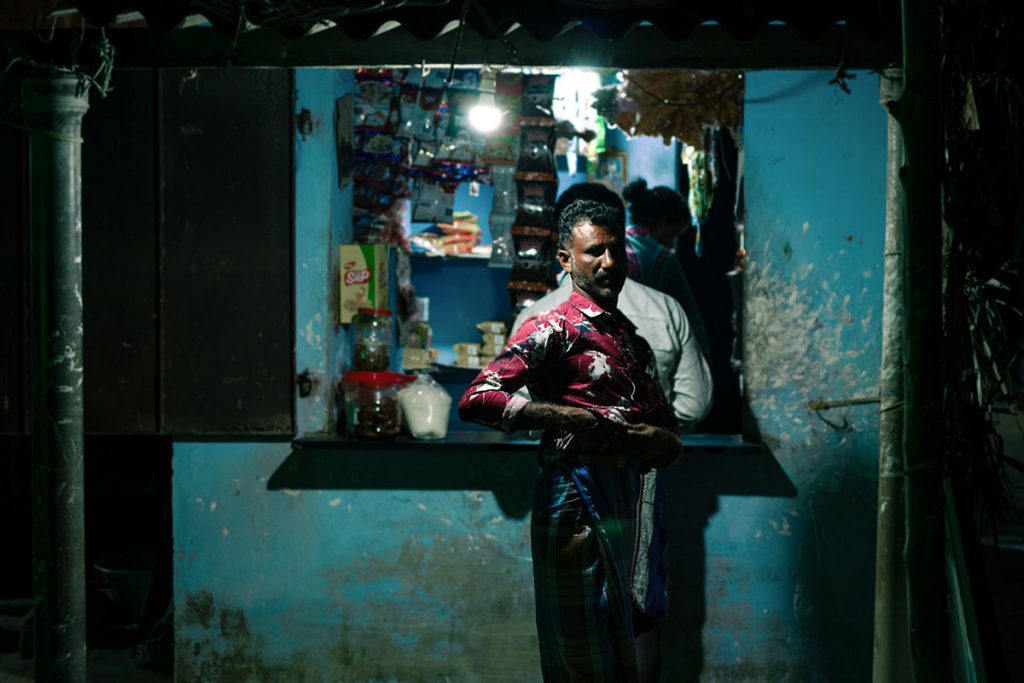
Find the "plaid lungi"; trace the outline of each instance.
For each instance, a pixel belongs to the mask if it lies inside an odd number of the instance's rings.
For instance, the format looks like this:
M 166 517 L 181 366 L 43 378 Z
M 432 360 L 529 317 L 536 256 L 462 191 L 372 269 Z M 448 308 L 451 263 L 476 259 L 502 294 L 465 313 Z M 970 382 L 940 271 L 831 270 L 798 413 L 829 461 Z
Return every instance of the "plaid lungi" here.
M 643 488 L 641 474 L 633 467 L 609 468 L 598 465 L 565 467 L 545 467 L 537 477 L 531 526 L 537 624 L 543 677 L 546 682 L 594 681 L 608 683 L 638 680 L 632 617 L 632 584 L 638 537 L 638 509 Z

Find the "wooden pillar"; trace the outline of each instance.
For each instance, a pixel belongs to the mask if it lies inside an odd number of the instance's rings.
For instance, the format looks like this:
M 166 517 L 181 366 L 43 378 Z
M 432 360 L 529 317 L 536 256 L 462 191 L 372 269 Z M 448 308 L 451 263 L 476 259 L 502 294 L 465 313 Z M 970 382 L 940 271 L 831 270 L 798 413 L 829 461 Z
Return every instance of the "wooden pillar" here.
M 33 482 L 33 567 L 35 602 L 35 681 L 86 681 L 83 379 L 81 169 L 81 120 L 88 108 L 87 96 L 78 94 L 79 79 L 59 73 L 27 79 L 22 92 L 25 123 L 30 132 L 29 160 L 30 168 L 31 398 Z

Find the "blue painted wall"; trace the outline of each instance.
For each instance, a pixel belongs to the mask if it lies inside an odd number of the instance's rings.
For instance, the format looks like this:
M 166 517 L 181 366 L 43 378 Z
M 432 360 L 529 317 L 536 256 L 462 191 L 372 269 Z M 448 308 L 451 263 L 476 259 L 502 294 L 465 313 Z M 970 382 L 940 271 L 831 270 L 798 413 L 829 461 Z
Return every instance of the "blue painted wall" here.
M 865 681 L 871 674 L 875 516 L 878 440 L 878 405 L 872 404 L 833 410 L 820 416 L 806 408 L 809 400 L 877 396 L 880 358 L 885 185 L 885 116 L 878 103 L 878 76 L 860 73 L 849 96 L 826 84 L 829 76 L 820 72 L 762 72 L 748 74 L 743 137 L 745 145 L 748 267 L 745 284 L 745 392 L 757 429 L 797 491 L 794 498 L 721 496 L 705 533 L 707 558 L 707 619 L 704 635 L 707 680 Z
M 677 469 L 671 506 L 676 544 L 673 615 L 665 636 L 666 680 L 741 681 L 861 681 L 870 677 L 877 406 L 838 409 L 825 415 L 840 431 L 805 408 L 809 398 L 837 399 L 876 394 L 879 360 L 885 156 L 884 114 L 877 104 L 877 77 L 861 73 L 848 96 L 827 85 L 830 72 L 767 72 L 749 74 L 745 126 L 749 269 L 746 282 L 746 389 L 754 421 L 774 455 L 774 468 L 744 496 L 732 495 L 721 479 L 685 479 L 686 468 Z M 182 680 L 539 681 L 534 633 L 527 515 L 488 490 L 395 490 L 378 481 L 375 489 L 268 490 L 267 485 L 288 455 L 287 443 L 176 443 L 174 455 L 175 609 L 178 675 Z M 321 124 L 308 139 L 296 141 L 296 365 L 330 374 L 345 350 L 334 320 L 334 247 L 347 237 L 346 194 L 337 190 L 330 125 L 333 100 L 352 86 L 349 74 L 324 70 L 296 70 L 297 107 L 307 106 Z M 298 404 L 300 431 L 315 431 L 327 423 L 331 394 L 321 386 L 320 400 Z M 467 263 L 463 284 L 483 281 Z M 515 494 L 528 497 L 528 485 L 519 485 Z
M 294 155 L 296 172 L 295 191 L 295 250 L 296 366 L 298 373 L 308 368 L 318 380 L 312 396 L 301 399 L 296 395 L 296 418 L 299 434 L 322 432 L 329 430 L 335 400 L 333 382 L 340 372 L 346 353 L 344 329 L 337 324 L 339 263 L 338 245 L 352 241 L 352 184 L 340 189 L 333 120 L 336 99 L 353 94 L 354 76 L 350 70 L 320 69 L 301 69 L 293 71 L 296 111 L 309 108 L 312 118 L 312 132 L 296 137 Z

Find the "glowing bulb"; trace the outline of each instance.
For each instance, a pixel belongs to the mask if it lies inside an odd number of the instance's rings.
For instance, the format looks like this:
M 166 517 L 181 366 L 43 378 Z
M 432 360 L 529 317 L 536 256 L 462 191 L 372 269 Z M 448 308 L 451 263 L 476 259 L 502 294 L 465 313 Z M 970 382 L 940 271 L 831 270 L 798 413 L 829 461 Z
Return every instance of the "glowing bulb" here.
M 487 133 L 495 131 L 501 123 L 502 117 L 502 111 L 496 107 L 494 93 L 481 93 L 478 103 L 471 108 L 468 115 L 470 126 L 476 130 L 483 133 Z

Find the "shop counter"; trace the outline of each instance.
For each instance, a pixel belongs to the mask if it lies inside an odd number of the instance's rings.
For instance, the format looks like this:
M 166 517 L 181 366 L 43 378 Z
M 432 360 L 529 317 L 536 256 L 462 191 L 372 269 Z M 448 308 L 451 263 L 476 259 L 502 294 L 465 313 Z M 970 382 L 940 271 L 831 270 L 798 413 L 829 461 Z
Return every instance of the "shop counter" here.
M 443 440 L 419 440 L 404 436 L 386 440 L 361 440 L 343 436 L 323 435 L 300 437 L 292 441 L 293 451 L 328 451 L 340 454 L 355 451 L 400 451 L 409 450 L 429 452 L 512 450 L 535 454 L 539 444 L 538 440 L 516 435 L 509 435 L 496 430 L 478 431 L 450 431 Z M 684 452 L 696 453 L 715 452 L 749 453 L 762 452 L 763 446 L 759 443 L 744 441 L 740 435 L 724 434 L 683 434 Z
M 537 470 L 538 441 L 493 431 L 453 431 L 444 440 L 424 441 L 407 437 L 378 441 L 323 435 L 301 437 L 293 440 L 291 453 L 269 479 L 268 490 L 491 490 L 508 516 L 523 517 L 529 509 L 533 483 Z M 706 494 L 793 497 L 796 489 L 773 455 L 763 444 L 744 441 L 739 435 L 694 434 L 684 436 L 684 456 L 672 466 L 673 479 L 683 478 L 692 486 L 699 486 Z

